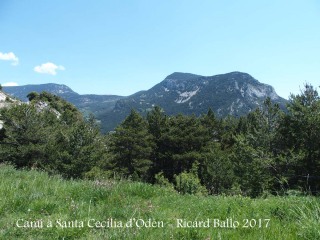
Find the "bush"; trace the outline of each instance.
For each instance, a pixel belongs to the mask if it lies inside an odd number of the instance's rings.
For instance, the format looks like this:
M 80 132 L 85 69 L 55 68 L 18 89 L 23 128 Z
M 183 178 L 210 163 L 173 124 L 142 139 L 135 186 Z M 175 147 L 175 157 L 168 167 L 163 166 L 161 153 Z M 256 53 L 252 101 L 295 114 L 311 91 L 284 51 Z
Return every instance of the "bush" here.
M 94 180 L 102 180 L 111 178 L 111 173 L 107 171 L 105 171 L 96 166 L 94 166 L 91 170 L 85 173 L 84 176 L 85 179 Z
M 166 188 L 174 189 L 174 188 L 173 184 L 169 182 L 169 181 L 164 175 L 162 171 L 158 173 L 155 176 L 155 184 L 157 184 L 163 187 L 168 187 Z
M 176 188 L 180 193 L 185 194 L 205 195 L 207 195 L 207 191 L 205 187 L 201 185 L 200 180 L 197 176 L 192 173 L 184 172 L 180 173 L 182 174 L 176 175 L 175 174 Z

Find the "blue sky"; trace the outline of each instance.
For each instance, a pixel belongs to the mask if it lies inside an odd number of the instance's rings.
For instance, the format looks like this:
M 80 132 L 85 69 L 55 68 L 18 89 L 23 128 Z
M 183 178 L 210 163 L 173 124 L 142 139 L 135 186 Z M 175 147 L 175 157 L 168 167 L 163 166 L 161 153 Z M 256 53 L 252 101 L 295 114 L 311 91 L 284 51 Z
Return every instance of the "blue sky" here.
M 287 98 L 290 93 L 297 94 L 305 82 L 310 83 L 317 87 L 320 85 L 320 1 L 315 0 L 295 1 L 274 0 L 264 1 L 244 0 L 214 1 L 164 0 L 160 1 L 148 0 L 124 0 L 120 1 L 86 0 L 0 0 L 0 83 L 4 85 L 7 83 L 23 85 L 27 84 L 56 83 L 66 84 L 77 92 L 82 93 L 129 95 L 141 90 L 145 90 L 160 82 L 168 75 L 174 72 L 187 72 L 208 76 L 235 71 L 247 72 L 260 81 L 272 85 L 280 96 Z

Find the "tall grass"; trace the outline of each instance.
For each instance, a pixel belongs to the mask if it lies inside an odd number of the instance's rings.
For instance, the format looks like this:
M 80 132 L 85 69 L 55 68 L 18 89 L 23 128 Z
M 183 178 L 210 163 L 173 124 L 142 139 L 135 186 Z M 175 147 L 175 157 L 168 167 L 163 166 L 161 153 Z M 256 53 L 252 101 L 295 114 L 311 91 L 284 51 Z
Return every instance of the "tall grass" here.
M 12 166 L 0 165 L 0 239 L 320 239 L 320 200 L 314 197 L 301 197 L 297 196 L 283 197 L 270 197 L 263 199 L 254 199 L 238 196 L 212 196 L 206 197 L 187 195 L 181 195 L 171 190 L 147 184 L 127 181 L 85 181 L 65 180 L 58 176 L 48 176 L 45 172 L 31 171 L 17 171 Z M 90 228 L 86 223 L 91 219 L 98 221 L 111 220 L 124 223 L 134 219 L 152 220 L 162 222 L 165 226 L 145 227 L 138 227 L 134 225 L 130 227 Z M 210 220 L 210 227 L 177 228 L 177 219 L 182 219 L 188 221 L 201 221 Z M 240 226 L 236 228 L 229 228 L 213 227 L 213 219 L 239 221 Z M 252 223 L 267 219 L 271 219 L 267 228 L 264 221 L 260 228 L 256 225 L 248 228 L 242 227 L 246 218 Z M 33 227 L 18 227 L 16 223 L 35 222 L 40 219 L 45 225 L 41 228 Z M 82 221 L 85 226 L 71 226 L 63 228 L 56 223 L 59 219 L 63 221 L 78 222 Z M 52 227 L 45 226 L 49 221 L 53 223 Z

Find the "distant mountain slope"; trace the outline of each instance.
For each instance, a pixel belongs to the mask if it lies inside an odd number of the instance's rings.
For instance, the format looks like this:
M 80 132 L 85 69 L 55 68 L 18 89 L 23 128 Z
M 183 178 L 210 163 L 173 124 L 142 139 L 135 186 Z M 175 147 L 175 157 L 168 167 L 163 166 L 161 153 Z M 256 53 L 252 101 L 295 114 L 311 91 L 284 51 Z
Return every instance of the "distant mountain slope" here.
M 33 91 L 39 93 L 43 91 L 46 91 L 61 97 L 67 101 L 71 102 L 73 104 L 81 111 L 86 114 L 91 113 L 95 114 L 97 117 L 106 111 L 110 111 L 114 108 L 116 101 L 124 97 L 121 96 L 111 95 L 95 95 L 93 94 L 81 95 L 73 91 L 72 89 L 65 85 L 56 84 L 52 83 L 47 84 L 33 85 L 17 86 L 7 87 L 3 87 L 3 90 L 12 96 L 22 100 L 23 101 L 28 101 L 27 95 Z
M 246 114 L 251 111 L 260 106 L 267 97 L 271 98 L 273 102 L 278 103 L 280 107 L 284 108 L 286 100 L 278 96 L 272 86 L 261 83 L 248 74 L 240 72 L 234 72 L 207 77 L 188 73 L 182 73 L 176 72 L 166 77 L 163 81 L 146 91 L 140 91 L 130 96 L 126 97 L 111 95 L 81 95 L 73 91 L 68 87 L 64 85 L 53 84 L 31 85 L 12 87 L 4 87 L 4 91 L 18 98 L 25 100 L 28 93 L 35 91 L 37 92 L 46 91 L 57 95 L 72 103 L 84 113 L 94 113 L 97 119 L 101 120 L 101 126 L 103 131 L 110 131 L 123 120 L 129 113 L 131 109 L 135 109 L 144 114 L 151 110 L 153 106 L 159 106 L 163 108 L 167 114 L 172 115 L 180 113 L 185 114 L 194 114 L 199 115 L 207 112 L 210 107 L 219 117 L 224 117 L 228 115 L 239 116 Z
M 65 85 L 56 84 L 52 83 L 48 83 L 48 84 L 36 84 L 20 86 L 3 86 L 3 90 L 12 96 L 18 98 L 23 101 L 28 101 L 27 95 L 32 91 L 40 93 L 40 92 L 45 91 L 49 92 L 56 95 L 60 96 L 66 99 L 66 98 L 71 99 L 76 98 L 80 95 L 72 90 L 72 89 Z
M 186 114 L 194 114 L 198 115 L 206 112 L 210 107 L 220 117 L 224 117 L 228 115 L 239 116 L 246 114 L 261 105 L 266 98 L 270 97 L 273 102 L 277 103 L 284 108 L 286 100 L 278 96 L 273 88 L 269 85 L 261 83 L 248 74 L 239 72 L 233 72 L 229 73 L 207 77 L 186 73 L 174 73 L 168 76 L 161 82 L 150 89 L 119 100 L 116 104 L 114 110 L 110 113 L 107 112 L 105 118 L 109 119 L 118 116 L 126 116 L 132 108 L 137 110 L 142 113 L 145 113 L 152 109 L 153 106 L 159 106 L 163 108 L 168 115 L 181 113 Z

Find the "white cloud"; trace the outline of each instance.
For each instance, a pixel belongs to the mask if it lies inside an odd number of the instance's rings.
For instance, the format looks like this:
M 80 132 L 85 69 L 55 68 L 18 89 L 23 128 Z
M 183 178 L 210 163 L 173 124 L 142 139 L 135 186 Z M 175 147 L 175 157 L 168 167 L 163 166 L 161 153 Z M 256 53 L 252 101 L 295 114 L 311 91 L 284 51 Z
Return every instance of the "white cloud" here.
M 60 70 L 65 70 L 65 67 L 64 67 L 60 65 L 58 66 L 53 63 L 49 62 L 47 63 L 45 63 L 38 66 L 34 67 L 34 71 L 40 73 L 54 75 L 55 75 L 58 73 L 55 71 Z
M 15 82 L 8 82 L 0 85 L 4 86 L 19 86 L 19 84 Z
M 16 56 L 15 55 L 13 52 L 5 53 L 0 52 L 0 60 L 9 61 L 13 62 L 11 64 L 15 66 L 18 65 L 19 61 L 18 57 Z

